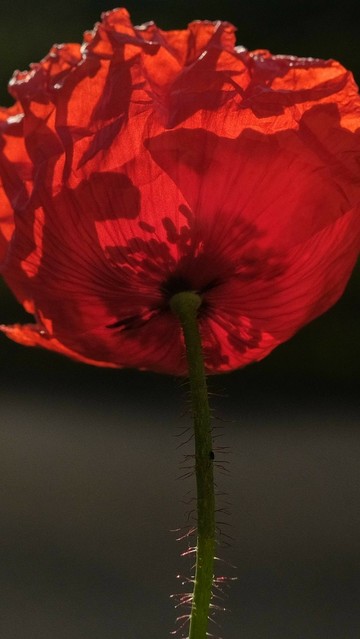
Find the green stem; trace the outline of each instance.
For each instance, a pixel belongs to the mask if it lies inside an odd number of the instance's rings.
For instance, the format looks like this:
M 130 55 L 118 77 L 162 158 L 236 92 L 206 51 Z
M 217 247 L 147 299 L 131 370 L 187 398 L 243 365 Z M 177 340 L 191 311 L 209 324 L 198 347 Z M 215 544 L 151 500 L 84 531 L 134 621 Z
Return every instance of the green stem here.
M 212 590 L 214 567 L 215 535 L 215 496 L 213 470 L 213 459 L 211 429 L 211 420 L 201 341 L 197 318 L 198 310 L 201 304 L 201 298 L 198 294 L 191 292 L 182 292 L 173 296 L 170 301 L 170 307 L 179 319 L 182 327 L 186 349 L 190 386 L 195 438 L 195 466 L 197 490 L 197 532 L 196 565 L 189 633 L 189 639 L 206 639 Z

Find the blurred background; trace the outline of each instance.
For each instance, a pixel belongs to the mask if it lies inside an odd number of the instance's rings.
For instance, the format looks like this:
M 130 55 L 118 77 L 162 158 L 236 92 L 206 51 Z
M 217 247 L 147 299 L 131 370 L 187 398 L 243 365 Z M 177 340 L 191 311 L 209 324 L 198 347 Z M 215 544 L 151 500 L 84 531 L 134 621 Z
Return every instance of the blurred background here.
M 0 632 L 2 639 L 116 639 L 161 639 L 173 631 L 175 615 L 169 594 L 181 590 L 176 574 L 190 575 L 189 562 L 178 555 L 187 547 L 170 531 L 186 524 L 184 496 L 193 486 L 193 479 L 178 480 L 183 453 L 191 453 L 191 444 L 178 448 L 189 436 L 180 432 L 188 427 L 186 386 L 169 377 L 134 371 L 108 371 L 80 365 L 50 353 L 21 347 L 0 337 L 0 395 Z M 360 463 L 359 390 L 360 368 L 360 271 L 358 267 L 340 303 L 260 363 L 210 381 L 221 446 L 229 446 L 230 475 L 218 474 L 220 488 L 232 503 L 231 512 L 220 526 L 222 541 L 232 538 L 230 547 L 219 550 L 218 573 L 238 577 L 229 590 L 226 613 L 218 613 L 212 632 L 223 639 L 358 639 L 360 623 Z M 126 3 L 135 24 L 153 19 L 163 28 L 182 28 L 193 19 L 224 19 L 238 25 L 238 43 L 250 48 L 269 48 L 272 52 L 338 59 L 360 79 L 360 39 L 355 14 L 356 2 L 257 0 L 242 3 L 228 0 L 170 3 L 158 0 L 130 1 Z M 0 104 L 10 105 L 5 86 L 13 71 L 43 57 L 54 42 L 78 41 L 104 10 L 115 8 L 98 0 L 48 1 L 2 0 L 0 27 Z M 1 323 L 21 322 L 26 316 L 3 285 L 1 289 Z

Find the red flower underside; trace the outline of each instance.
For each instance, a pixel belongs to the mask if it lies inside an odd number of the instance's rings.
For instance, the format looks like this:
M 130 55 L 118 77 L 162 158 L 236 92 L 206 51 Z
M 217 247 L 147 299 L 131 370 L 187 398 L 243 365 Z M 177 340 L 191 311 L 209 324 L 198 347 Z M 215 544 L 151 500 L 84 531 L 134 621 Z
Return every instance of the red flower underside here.
M 0 256 L 4 277 L 26 309 L 37 316 L 36 326 L 2 327 L 9 337 L 27 345 L 41 345 L 79 360 L 103 366 L 129 366 L 177 374 L 186 373 L 183 343 L 178 323 L 167 305 L 172 293 L 186 289 L 199 291 L 204 301 L 199 316 L 207 369 L 211 373 L 230 370 L 261 358 L 336 301 L 344 289 L 360 250 L 359 103 L 351 77 L 338 63 L 272 57 L 266 52 L 253 54 L 233 49 L 233 28 L 228 24 L 196 23 L 185 32 L 160 32 L 153 24 L 135 31 L 122 10 L 110 13 L 95 34 L 86 37 L 88 53 L 82 58 L 77 44 L 59 48 L 29 74 L 17 76 L 11 88 L 21 105 L 0 113 L 0 169 L 1 173 Z

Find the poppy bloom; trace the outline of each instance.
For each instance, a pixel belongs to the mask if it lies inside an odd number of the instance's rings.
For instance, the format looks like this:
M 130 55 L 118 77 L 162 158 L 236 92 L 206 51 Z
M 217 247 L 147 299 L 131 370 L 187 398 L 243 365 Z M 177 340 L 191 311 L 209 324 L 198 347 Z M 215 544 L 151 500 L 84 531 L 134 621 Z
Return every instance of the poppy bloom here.
M 342 293 L 360 251 L 360 100 L 351 74 L 335 61 L 271 55 L 267 50 L 248 51 L 235 45 L 234 27 L 230 23 L 195 21 L 186 30 L 163 32 L 151 22 L 134 28 L 124 8 L 104 13 L 101 24 L 85 34 L 84 43 L 55 46 L 45 58 L 26 72 L 16 72 L 9 84 L 15 105 L 0 111 L 0 255 L 2 275 L 25 309 L 36 317 L 34 324 L 1 327 L 8 336 L 23 344 L 40 346 L 101 366 L 134 367 L 176 374 L 186 374 L 183 340 L 178 320 L 170 310 L 169 301 L 175 293 L 186 290 L 198 292 L 202 300 L 199 319 L 207 373 L 228 371 L 260 359 L 335 302 Z

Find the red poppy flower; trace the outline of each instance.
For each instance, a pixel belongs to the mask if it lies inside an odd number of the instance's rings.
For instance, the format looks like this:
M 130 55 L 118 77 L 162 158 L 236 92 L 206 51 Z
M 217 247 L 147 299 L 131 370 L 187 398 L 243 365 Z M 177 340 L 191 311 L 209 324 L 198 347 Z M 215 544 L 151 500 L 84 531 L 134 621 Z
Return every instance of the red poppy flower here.
M 265 51 L 250 52 L 235 46 L 234 29 L 229 23 L 193 22 L 187 30 L 164 32 L 151 23 L 134 28 L 125 9 L 108 12 L 80 46 L 73 44 L 54 47 L 46 58 L 26 72 L 16 72 L 9 85 L 16 105 L 0 112 L 0 230 L 0 256 L 3 276 L 27 311 L 35 315 L 35 325 L 2 327 L 3 331 L 20 343 L 42 346 L 94 364 L 120 367 L 129 366 L 176 374 L 185 373 L 184 349 L 178 321 L 169 309 L 169 297 L 182 290 L 196 290 L 203 298 L 199 319 L 208 373 L 227 371 L 260 359 L 331 305 L 341 296 L 360 249 L 360 101 L 351 74 L 336 62 L 272 55 Z

